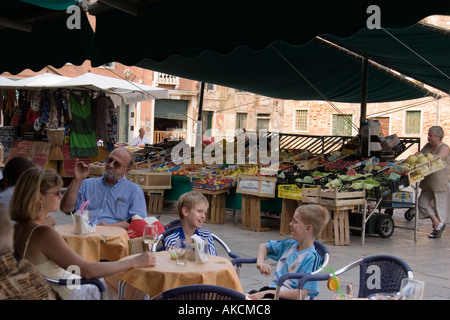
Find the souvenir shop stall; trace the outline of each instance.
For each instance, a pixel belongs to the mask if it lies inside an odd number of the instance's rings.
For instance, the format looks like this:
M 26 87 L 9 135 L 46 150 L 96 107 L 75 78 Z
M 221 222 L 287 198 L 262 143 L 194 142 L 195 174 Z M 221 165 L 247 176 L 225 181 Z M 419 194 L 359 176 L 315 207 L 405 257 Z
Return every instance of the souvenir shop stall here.
M 103 92 L 83 91 L 59 88 L 42 90 L 28 89 L 3 89 L 0 99 L 1 113 L 3 120 L 3 127 L 0 127 L 0 141 L 4 149 L 4 163 L 13 157 L 24 156 L 30 159 L 38 166 L 44 168 L 54 168 L 63 177 L 71 177 L 74 163 L 76 158 L 88 163 L 93 163 L 104 159 L 113 148 L 117 138 L 117 114 L 112 100 Z M 102 147 L 97 146 L 98 141 L 103 141 Z
M 5 163 L 11 158 L 18 156 L 24 156 L 30 159 L 38 166 L 44 168 L 54 168 L 64 178 L 72 178 L 74 162 L 78 159 L 91 165 L 91 175 L 102 175 L 100 164 L 115 147 L 122 146 L 117 140 L 118 132 L 118 117 L 115 105 L 133 103 L 150 99 L 168 98 L 168 94 L 166 89 L 157 88 L 120 79 L 89 73 L 73 78 L 60 76 L 47 73 L 16 81 L 0 82 L 0 113 L 3 125 L 0 129 L 0 139 L 3 149 L 3 158 L 0 162 Z

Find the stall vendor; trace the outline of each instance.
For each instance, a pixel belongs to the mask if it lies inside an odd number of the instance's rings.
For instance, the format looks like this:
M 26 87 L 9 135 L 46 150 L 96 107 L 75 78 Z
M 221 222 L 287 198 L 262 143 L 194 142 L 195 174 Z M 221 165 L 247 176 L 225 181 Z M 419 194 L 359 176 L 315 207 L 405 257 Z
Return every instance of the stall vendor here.
M 150 143 L 146 136 L 145 137 L 145 132 L 144 128 L 141 128 L 139 131 L 139 135 L 133 139 L 132 144 L 132 146 L 145 146 L 146 144 L 150 144 Z
M 134 162 L 134 156 L 127 148 L 117 148 L 112 151 L 106 161 L 105 171 L 102 177 L 85 179 L 89 176 L 89 165 L 79 161 L 75 163 L 73 179 L 63 196 L 60 206 L 61 211 L 68 213 L 79 209 L 81 205 L 84 201 L 89 201 L 87 208 L 92 215 L 94 222 L 100 225 L 111 225 L 121 227 L 128 229 L 129 224 L 134 215 L 138 215 L 144 219 L 147 212 L 145 199 L 143 191 L 137 184 L 125 179 L 125 175 L 129 172 Z

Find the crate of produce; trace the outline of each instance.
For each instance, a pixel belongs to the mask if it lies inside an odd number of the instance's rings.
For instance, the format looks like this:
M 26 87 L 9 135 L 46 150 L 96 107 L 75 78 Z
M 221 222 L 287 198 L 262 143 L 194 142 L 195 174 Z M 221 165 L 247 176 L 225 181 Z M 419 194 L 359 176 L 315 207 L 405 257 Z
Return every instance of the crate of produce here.
M 310 185 L 304 184 L 302 190 L 302 202 L 319 204 L 320 188 L 320 186 L 314 185 Z
M 340 207 L 361 205 L 365 204 L 366 190 L 340 189 L 336 188 L 332 189 L 322 189 L 319 185 L 315 188 L 310 188 L 304 187 L 303 192 L 303 202 L 307 202 L 319 204 L 326 206 L 333 207 Z
M 215 180 L 210 183 L 206 183 L 201 181 L 202 180 L 194 180 L 191 184 L 192 188 L 213 191 L 219 191 L 228 189 L 232 188 L 236 186 L 236 182 L 235 181 L 230 179 L 229 181 L 219 181 Z
M 278 185 L 278 197 L 280 198 L 296 200 L 302 200 L 302 189 L 301 189 L 295 184 L 288 184 L 286 185 Z
M 296 165 L 299 169 L 304 170 L 309 170 L 316 169 L 319 165 L 320 162 L 324 159 L 323 155 L 309 155 L 311 156 L 307 159 L 303 159 L 296 162 Z
M 445 168 L 446 164 L 443 160 L 439 158 L 436 158 L 430 161 L 431 172 L 435 172 L 440 170 L 444 168 Z

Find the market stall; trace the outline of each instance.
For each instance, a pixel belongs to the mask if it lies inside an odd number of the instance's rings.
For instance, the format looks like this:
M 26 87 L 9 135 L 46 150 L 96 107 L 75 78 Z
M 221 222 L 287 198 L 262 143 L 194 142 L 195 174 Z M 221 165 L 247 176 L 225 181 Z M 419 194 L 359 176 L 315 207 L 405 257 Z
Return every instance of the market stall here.
M 361 153 L 361 140 L 359 136 L 344 139 L 341 146 L 335 143 L 335 149 L 328 153 L 313 153 L 306 149 L 286 148 L 279 153 L 277 170 L 270 170 L 270 164 L 262 165 L 260 163 L 250 164 L 248 160 L 242 165 L 225 161 L 221 164 L 208 164 L 204 161 L 199 164 L 188 163 L 175 164 L 166 152 L 164 159 L 148 160 L 136 165 L 146 167 L 150 171 L 171 173 L 172 188 L 164 193 L 164 199 L 176 201 L 180 195 L 188 191 L 197 190 L 205 194 L 211 204 L 206 221 L 213 223 L 223 223 L 225 209 L 241 210 L 242 228 L 262 232 L 261 219 L 263 212 L 274 212 L 280 220 L 280 234 L 289 234 L 289 223 L 296 207 L 304 203 L 316 203 L 326 206 L 332 212 L 333 218 L 319 238 L 332 241 L 337 245 L 348 245 L 350 240 L 350 232 L 360 232 L 363 244 L 366 233 L 377 233 L 383 238 L 391 237 L 393 230 L 393 220 L 388 213 L 401 205 L 415 206 L 411 203 L 405 204 L 390 200 L 403 195 L 403 189 L 411 185 L 414 181 L 410 181 L 405 185 L 408 176 L 415 176 L 412 169 L 398 169 L 402 166 L 407 166 L 404 160 L 394 160 L 414 143 L 408 140 L 408 145 L 395 136 L 380 138 L 381 147 L 369 157 Z M 208 146 L 214 149 L 231 141 L 221 141 Z M 314 144 L 309 144 L 312 150 L 321 150 Z M 191 147 L 192 161 L 196 151 Z M 289 145 L 294 140 L 289 134 Z M 248 158 L 248 147 L 243 152 Z M 434 170 L 439 170 L 439 166 L 433 165 Z M 324 139 L 317 139 L 318 143 L 323 143 Z M 430 159 L 428 167 L 432 166 Z M 381 214 L 382 208 L 386 212 Z
M 42 168 L 53 168 L 64 178 L 71 178 L 74 164 L 77 159 L 92 165 L 92 176 L 102 174 L 102 167 L 101 163 L 114 148 L 118 146 L 118 117 L 115 105 L 119 100 L 127 103 L 159 98 L 168 98 L 167 90 L 134 83 L 121 79 L 117 79 L 96 75 L 90 73 L 74 78 L 64 77 L 47 73 L 16 81 L 1 81 L 0 86 L 1 92 L 0 101 L 4 126 L 0 128 L 0 142 L 2 146 L 3 156 L 2 163 L 16 156 L 23 156 L 32 160 L 34 164 Z

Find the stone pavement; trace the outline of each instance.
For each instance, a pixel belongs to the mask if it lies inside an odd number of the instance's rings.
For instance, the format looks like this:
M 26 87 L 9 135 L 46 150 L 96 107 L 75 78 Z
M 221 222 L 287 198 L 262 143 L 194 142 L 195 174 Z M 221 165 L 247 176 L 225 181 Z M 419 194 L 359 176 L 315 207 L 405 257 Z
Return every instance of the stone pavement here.
M 336 270 L 363 257 L 378 254 L 390 254 L 404 259 L 413 269 L 415 279 L 425 282 L 425 288 L 424 299 L 431 300 L 450 300 L 450 269 L 448 265 L 450 258 L 450 226 L 444 232 L 440 239 L 430 239 L 426 236 L 431 230 L 431 224 L 429 220 L 418 220 L 418 234 L 417 241 L 414 241 L 414 231 L 410 229 L 414 226 L 414 220 L 410 221 L 405 220 L 403 214 L 405 209 L 396 209 L 393 216 L 396 228 L 392 236 L 386 239 L 381 238 L 377 235 L 366 235 L 365 244 L 361 245 L 361 237 L 353 234 L 349 246 L 336 246 L 332 243 L 325 243 L 330 251 L 330 261 L 328 265 Z M 204 228 L 209 229 L 225 241 L 232 251 L 236 252 L 242 257 L 255 257 L 258 246 L 262 243 L 272 239 L 277 240 L 287 238 L 279 234 L 280 219 L 276 216 L 262 216 L 261 226 L 267 231 L 257 232 L 242 229 L 239 211 L 226 210 L 224 224 L 213 224 L 205 223 Z M 244 265 L 241 271 L 240 279 L 245 292 L 262 287 L 270 282 L 270 278 L 261 275 L 254 265 Z M 166 203 L 160 216 L 160 221 L 164 224 L 177 218 L 176 209 L 174 203 Z M 341 284 L 358 283 L 358 274 L 359 268 L 353 268 L 354 271 L 348 272 L 340 276 Z M 325 281 L 319 284 L 320 293 L 316 300 L 325 300 L 332 299 L 332 294 L 326 287 Z M 72 217 L 60 213 L 54 213 L 58 225 L 72 223 Z M 274 270 L 276 265 L 272 260 L 268 260 Z M 219 255 L 227 256 L 219 247 Z

